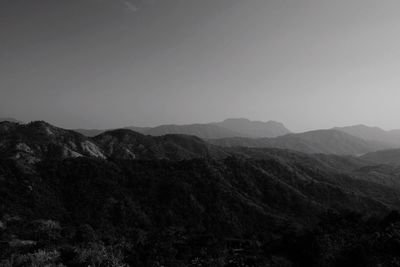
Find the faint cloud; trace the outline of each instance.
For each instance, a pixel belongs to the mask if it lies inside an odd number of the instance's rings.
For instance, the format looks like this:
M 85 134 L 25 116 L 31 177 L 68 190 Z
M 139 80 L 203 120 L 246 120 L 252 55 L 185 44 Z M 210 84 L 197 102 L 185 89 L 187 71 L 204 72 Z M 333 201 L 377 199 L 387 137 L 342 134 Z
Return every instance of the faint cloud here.
M 137 12 L 139 9 L 139 7 L 138 7 L 134 4 L 131 2 L 127 0 L 120 0 L 120 2 L 124 4 L 128 11 L 132 12 L 133 13 Z

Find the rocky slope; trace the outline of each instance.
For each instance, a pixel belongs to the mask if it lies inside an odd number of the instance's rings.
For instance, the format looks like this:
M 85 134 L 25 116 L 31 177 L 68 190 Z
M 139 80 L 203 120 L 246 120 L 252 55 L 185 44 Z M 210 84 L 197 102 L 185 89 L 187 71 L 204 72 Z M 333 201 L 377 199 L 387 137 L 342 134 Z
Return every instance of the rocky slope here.
M 5 122 L 0 123 L 0 154 L 2 158 L 10 158 L 31 163 L 46 159 L 62 159 L 78 157 L 86 157 L 130 159 L 153 159 L 180 160 L 196 158 L 203 158 L 207 157 L 218 158 L 226 157 L 227 153 L 213 145 L 209 144 L 195 136 L 179 135 L 150 136 L 141 134 L 127 129 L 108 131 L 92 138 L 83 135 L 76 132 L 59 128 L 42 121 L 38 121 L 23 125 L 17 123 Z
M 9 122 L 0 122 L 0 152 L 2 157 L 24 160 L 28 162 L 33 162 L 45 159 L 60 159 L 72 157 L 80 157 L 84 156 L 105 158 L 105 156 L 100 148 L 92 141 L 88 138 L 76 132 L 62 129 L 51 125 L 42 121 L 37 121 L 26 124 L 21 124 Z

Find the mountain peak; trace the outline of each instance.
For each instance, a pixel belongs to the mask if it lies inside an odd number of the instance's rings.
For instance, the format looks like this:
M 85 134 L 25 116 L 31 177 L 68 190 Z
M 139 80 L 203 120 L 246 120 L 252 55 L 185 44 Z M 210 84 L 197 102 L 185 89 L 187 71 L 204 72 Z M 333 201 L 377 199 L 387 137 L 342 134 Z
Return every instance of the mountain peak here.
M 222 121 L 223 122 L 250 122 L 250 120 L 246 118 L 228 118 Z
M 247 118 L 241 117 L 239 118 L 228 118 L 222 121 L 222 123 L 229 122 L 235 122 L 252 123 L 274 123 L 278 124 L 283 125 L 283 123 L 277 121 L 271 120 L 265 121 L 255 120 L 251 120 Z
M 348 129 L 371 130 L 380 131 L 384 131 L 384 130 L 378 127 L 374 126 L 370 126 L 363 124 L 356 124 L 358 125 L 354 125 L 342 127 L 336 127 L 333 129 Z
M 246 118 L 228 118 L 221 122 L 215 123 L 215 125 L 240 133 L 243 138 L 247 136 L 255 138 L 271 137 L 275 137 L 283 135 L 290 133 L 290 132 L 282 123 L 274 121 L 269 121 L 265 122 L 261 121 L 252 121 Z

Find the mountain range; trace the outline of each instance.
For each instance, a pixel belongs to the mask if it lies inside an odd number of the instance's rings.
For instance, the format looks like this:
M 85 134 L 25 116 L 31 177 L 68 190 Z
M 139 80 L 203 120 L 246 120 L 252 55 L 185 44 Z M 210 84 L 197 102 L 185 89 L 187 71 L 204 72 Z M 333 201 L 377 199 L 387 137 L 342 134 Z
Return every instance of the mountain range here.
M 282 123 L 271 121 L 265 122 L 255 121 L 251 121 L 247 119 L 240 118 L 238 119 L 227 119 L 221 122 L 202 124 L 174 125 L 164 125 L 153 127 L 127 127 L 124 129 L 131 130 L 142 135 L 161 136 L 169 134 L 179 134 L 196 136 L 205 140 L 215 145 L 229 147 L 235 146 L 252 147 L 271 147 L 294 150 L 306 153 L 318 153 L 344 155 L 360 155 L 381 150 L 394 149 L 400 147 L 400 131 L 396 130 L 388 131 L 383 130 L 377 127 L 370 127 L 363 125 L 359 125 L 344 127 L 340 127 L 324 130 L 317 130 L 300 133 L 291 133 Z M 105 132 L 110 132 L 110 130 L 93 130 L 79 129 L 74 131 L 90 138 L 97 136 Z M 20 121 L 10 118 L 0 119 L 5 120 L 22 124 Z
M 162 125 L 154 127 L 137 127 L 131 126 L 125 128 L 147 135 L 158 136 L 168 134 L 180 134 L 193 135 L 207 139 L 216 138 L 239 137 L 257 138 L 266 137 L 274 137 L 290 133 L 290 131 L 281 123 L 273 121 L 264 122 L 258 121 L 252 121 L 242 118 L 236 118 L 234 119 L 227 119 L 221 122 L 217 122 L 200 124 L 174 125 L 175 124 Z M 88 136 L 95 136 L 105 131 L 103 130 L 93 130 L 77 129 L 76 131 Z
M 220 146 L 237 147 L 271 147 L 294 150 L 306 153 L 318 153 L 344 155 L 360 155 L 366 153 L 390 148 L 390 145 L 372 140 L 368 141 L 338 130 L 317 130 L 295 134 L 289 134 L 273 138 L 261 138 L 255 139 L 242 137 L 238 138 L 211 139 L 207 141 Z
M 165 134 L 181 134 L 194 135 L 204 139 L 211 143 L 222 146 L 274 147 L 294 150 L 307 153 L 319 153 L 345 155 L 360 155 L 381 150 L 400 148 L 400 130 L 394 130 L 386 131 L 378 127 L 372 127 L 364 125 L 358 125 L 343 127 L 337 127 L 325 130 L 317 130 L 300 133 L 291 133 L 282 123 L 271 121 L 265 122 L 255 121 L 251 121 L 247 119 L 240 118 L 238 119 L 227 119 L 221 122 L 204 124 L 178 125 L 163 125 L 151 128 L 142 127 L 127 127 L 143 134 L 157 136 Z M 88 136 L 94 136 L 99 134 L 104 131 L 96 130 L 78 130 L 78 132 Z
M 386 131 L 378 127 L 371 127 L 363 125 L 353 125 L 355 126 L 341 127 L 337 127 L 333 129 L 335 129 L 363 139 L 369 141 L 379 142 L 393 147 L 400 147 L 400 130 L 394 130 Z
M 91 157 L 104 159 L 109 158 L 138 159 L 161 159 L 178 160 L 196 158 L 201 158 L 209 156 L 221 157 L 226 153 L 213 145 L 207 143 L 198 137 L 183 135 L 167 135 L 156 137 L 148 136 L 126 129 L 113 130 L 105 132 L 93 138 L 87 137 L 77 132 L 56 127 L 43 121 L 38 121 L 25 124 L 14 123 L 8 121 L 0 122 L 0 155 L 4 158 L 10 158 L 31 163 L 47 159 L 61 159 L 81 157 Z
M 299 134 L 288 134 L 273 138 L 246 138 L 202 139 L 193 135 L 171 134 L 156 136 L 146 135 L 127 129 L 112 130 L 90 137 L 40 121 L 24 124 L 4 120 L 0 126 L 0 263 L 6 266 L 87 266 L 94 263 L 102 266 L 228 266 L 291 266 L 354 266 L 347 261 L 363 259 L 375 266 L 389 266 L 398 256 L 398 238 L 396 225 L 400 223 L 400 214 L 388 212 L 400 209 L 400 168 L 393 160 L 382 161 L 381 151 L 368 153 L 384 146 L 334 129 L 313 131 Z M 357 254 L 361 246 L 370 253 Z

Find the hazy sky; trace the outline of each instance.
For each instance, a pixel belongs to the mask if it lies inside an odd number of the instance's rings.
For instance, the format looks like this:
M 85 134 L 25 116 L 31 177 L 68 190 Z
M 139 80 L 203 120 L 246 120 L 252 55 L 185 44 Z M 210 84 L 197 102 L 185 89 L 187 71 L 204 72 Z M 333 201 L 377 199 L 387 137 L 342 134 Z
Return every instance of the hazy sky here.
M 42 119 L 63 127 L 108 128 L 132 125 L 147 126 L 168 123 L 187 123 L 217 121 L 229 117 L 245 117 L 258 120 L 275 120 L 283 122 L 289 129 L 296 131 L 362 123 L 390 129 L 400 127 L 400 1 L 372 0 L 140 0 L 0 0 L 0 117 L 11 116 L 25 121 Z

